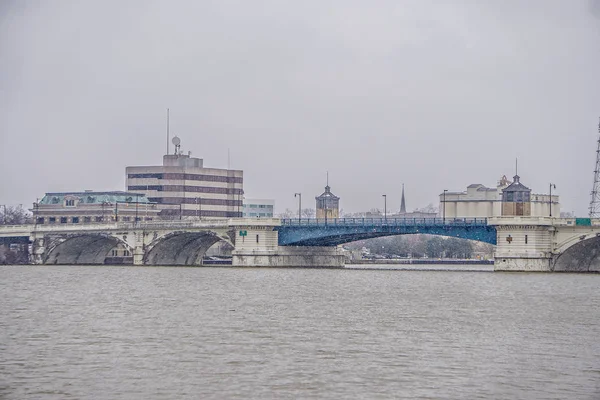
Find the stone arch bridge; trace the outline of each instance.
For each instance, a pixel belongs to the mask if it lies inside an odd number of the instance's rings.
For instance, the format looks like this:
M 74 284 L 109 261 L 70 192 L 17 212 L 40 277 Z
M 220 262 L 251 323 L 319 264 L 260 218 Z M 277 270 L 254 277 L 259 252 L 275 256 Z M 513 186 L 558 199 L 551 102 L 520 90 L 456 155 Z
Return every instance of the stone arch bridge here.
M 335 219 L 331 220 L 227 219 L 195 221 L 158 221 L 133 223 L 0 226 L 0 243 L 27 243 L 31 264 L 103 264 L 109 262 L 111 249 L 120 248 L 130 256 L 132 265 L 200 265 L 207 250 L 217 242 L 226 242 L 234 248 L 232 262 L 234 266 L 282 266 L 339 267 L 344 265 L 345 257 L 337 245 L 353 241 L 384 236 L 412 234 L 429 234 L 461 238 L 496 244 L 495 269 L 514 271 L 571 271 L 600 272 L 600 220 L 520 217 L 505 217 L 488 219 Z

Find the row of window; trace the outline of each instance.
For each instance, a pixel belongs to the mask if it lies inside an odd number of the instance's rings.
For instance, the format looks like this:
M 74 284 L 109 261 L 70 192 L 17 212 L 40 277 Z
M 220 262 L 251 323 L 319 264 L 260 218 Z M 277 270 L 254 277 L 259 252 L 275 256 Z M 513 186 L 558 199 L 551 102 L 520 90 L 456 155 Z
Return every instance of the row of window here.
M 273 214 L 271 213 L 248 213 L 247 216 L 252 217 L 273 217 Z
M 246 205 L 246 207 L 251 208 L 260 208 L 273 209 L 273 205 L 262 205 L 264 204 L 259 205 L 253 204 L 248 204 L 250 205 Z
M 200 210 L 202 211 L 196 210 L 163 209 L 160 214 L 161 217 L 170 217 L 170 219 L 177 219 L 186 216 L 193 217 L 197 217 L 201 216 L 206 217 L 210 217 L 233 218 L 242 217 L 242 212 L 228 211 Z
M 226 176 L 216 175 L 210 175 L 182 173 L 142 173 L 138 174 L 128 174 L 128 178 L 132 179 L 137 178 L 151 178 L 165 180 L 189 180 L 200 181 L 215 182 L 238 183 L 243 183 L 243 178 L 241 177 Z
M 190 204 L 197 205 L 199 209 L 205 206 L 223 206 L 238 207 L 242 207 L 243 203 L 242 200 L 211 199 L 188 197 L 184 198 L 180 197 L 162 197 L 160 198 L 149 198 L 150 201 L 155 203 L 176 205 L 183 204 Z
M 85 216 L 83 217 L 39 217 L 35 220 L 37 224 L 54 224 L 59 223 L 64 224 L 71 223 L 75 224 L 84 223 L 89 223 L 96 222 L 94 223 L 113 222 L 117 221 L 126 222 L 132 221 L 136 218 L 127 216 L 117 217 L 116 220 L 114 216 L 108 217 L 97 216 L 95 217 Z M 147 217 L 143 218 L 139 217 L 136 219 L 139 221 L 145 220 L 146 221 L 151 221 L 154 219 L 151 217 Z
M 183 192 L 206 193 L 224 194 L 233 195 L 242 195 L 244 190 L 237 188 L 206 187 L 199 186 L 177 185 L 132 185 L 128 186 L 128 190 L 137 191 L 147 191 L 151 190 L 165 192 Z

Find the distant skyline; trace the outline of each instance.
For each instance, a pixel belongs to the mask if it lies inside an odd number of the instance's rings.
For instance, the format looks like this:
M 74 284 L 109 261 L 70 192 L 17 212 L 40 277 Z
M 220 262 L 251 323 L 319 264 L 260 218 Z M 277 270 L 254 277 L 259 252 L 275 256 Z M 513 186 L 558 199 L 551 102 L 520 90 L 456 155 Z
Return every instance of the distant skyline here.
M 408 212 L 437 201 L 442 190 L 461 191 L 474 182 L 493 187 L 503 174 L 512 179 L 516 157 L 522 182 L 537 193 L 546 193 L 553 182 L 564 210 L 586 216 L 593 181 L 600 110 L 600 0 L 469 1 L 385 0 L 374 3 L 350 0 L 285 2 L 195 1 L 46 1 L 9 0 L 0 2 L 0 167 L 1 175 L 0 204 L 29 206 L 46 192 L 97 190 L 125 190 L 125 166 L 160 165 L 166 146 L 166 109 L 170 108 L 170 134 L 180 136 L 183 151 L 204 159 L 205 167 L 243 169 L 245 197 L 275 199 L 277 212 L 298 207 L 293 193 L 302 192 L 304 206 L 314 208 L 314 198 L 324 191 L 327 171 L 332 192 L 340 197 L 340 208 L 349 213 L 383 207 L 382 194 L 386 194 L 388 211 L 399 211 L 404 182 Z

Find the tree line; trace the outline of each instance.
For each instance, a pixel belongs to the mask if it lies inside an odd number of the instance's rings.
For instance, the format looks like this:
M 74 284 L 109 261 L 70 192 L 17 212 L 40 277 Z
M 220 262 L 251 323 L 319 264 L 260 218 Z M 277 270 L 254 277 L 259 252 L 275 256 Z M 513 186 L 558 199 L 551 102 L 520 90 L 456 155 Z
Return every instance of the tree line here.
M 388 257 L 396 256 L 406 258 L 421 258 L 425 257 L 434 258 L 451 258 L 470 259 L 479 254 L 489 256 L 491 256 L 494 246 L 483 243 L 472 242 L 468 240 L 449 237 L 443 237 L 431 235 L 402 235 L 377 238 L 354 242 L 345 245 L 345 247 L 351 250 L 361 250 L 365 248 L 370 250 L 370 254 Z

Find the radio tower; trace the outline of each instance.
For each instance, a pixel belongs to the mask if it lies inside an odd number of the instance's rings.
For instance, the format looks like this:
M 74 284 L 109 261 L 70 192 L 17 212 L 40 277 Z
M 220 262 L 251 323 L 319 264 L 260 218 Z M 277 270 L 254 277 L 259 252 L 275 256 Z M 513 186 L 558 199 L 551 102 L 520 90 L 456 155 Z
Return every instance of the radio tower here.
M 598 127 L 599 135 L 597 149 L 596 154 L 597 152 L 596 163 L 594 173 L 594 181 L 593 188 L 591 194 L 591 200 L 589 210 L 589 214 L 590 218 L 600 218 L 600 122 Z

